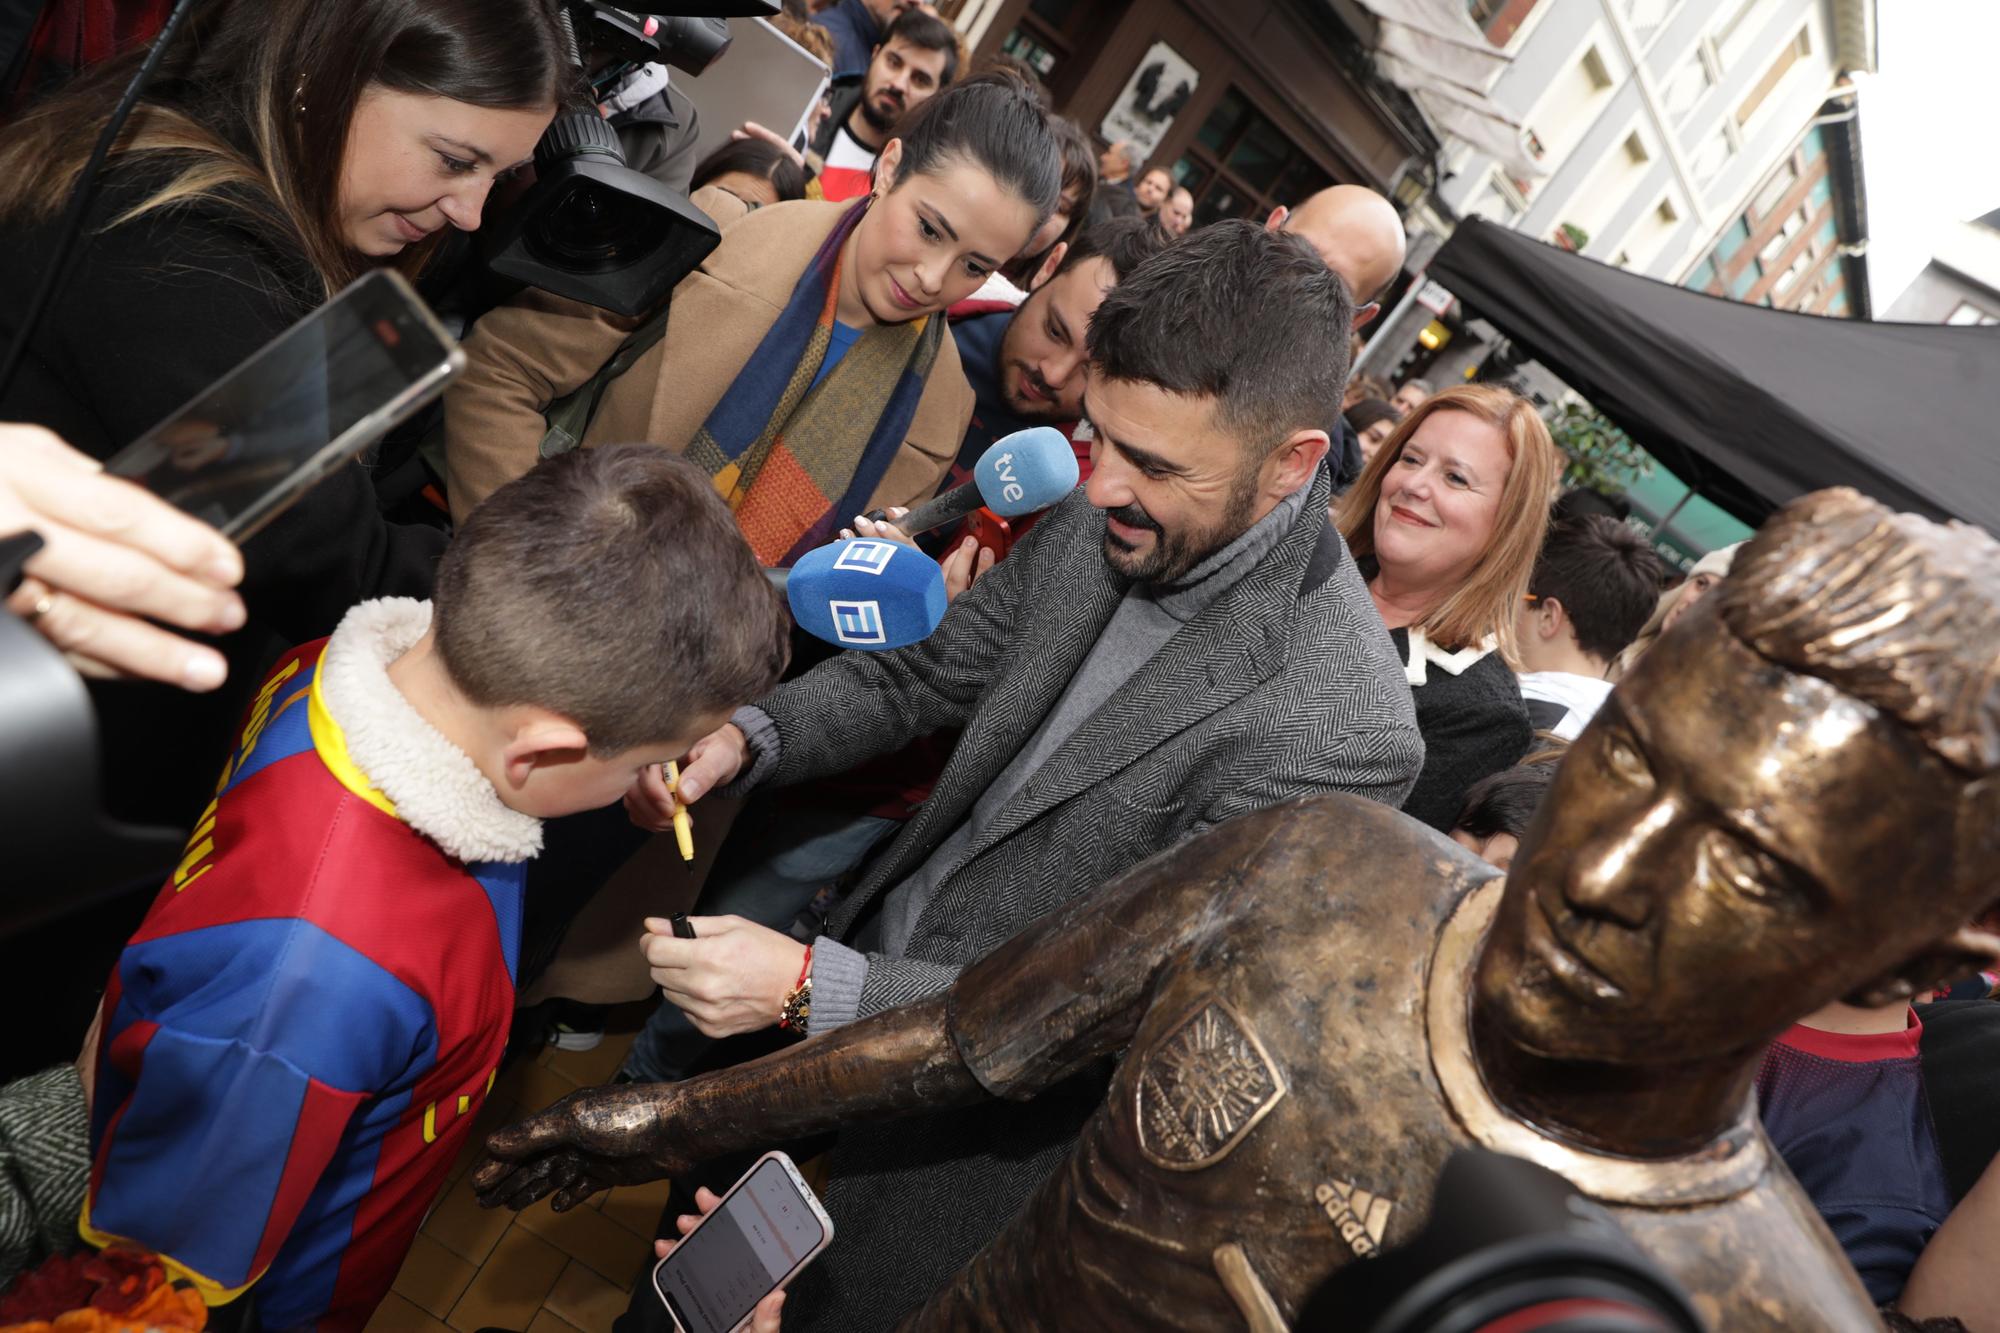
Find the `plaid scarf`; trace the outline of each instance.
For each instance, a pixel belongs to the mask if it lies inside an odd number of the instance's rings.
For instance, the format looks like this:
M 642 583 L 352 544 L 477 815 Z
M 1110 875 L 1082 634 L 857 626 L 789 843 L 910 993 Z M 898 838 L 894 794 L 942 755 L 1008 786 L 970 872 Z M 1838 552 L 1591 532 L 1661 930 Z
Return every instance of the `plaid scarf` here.
M 840 524 L 861 511 L 903 443 L 947 327 L 941 315 L 867 328 L 817 387 L 812 383 L 828 351 L 838 298 L 842 247 L 869 205 L 866 197 L 844 213 L 796 285 L 788 304 L 696 435 L 685 455 L 709 472 L 760 562 L 781 568 L 831 539 Z

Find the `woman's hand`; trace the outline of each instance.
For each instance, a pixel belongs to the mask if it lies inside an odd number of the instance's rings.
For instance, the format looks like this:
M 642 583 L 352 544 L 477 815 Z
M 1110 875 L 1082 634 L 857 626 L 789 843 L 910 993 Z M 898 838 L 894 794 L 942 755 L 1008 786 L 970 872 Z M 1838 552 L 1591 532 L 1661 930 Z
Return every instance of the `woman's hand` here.
M 785 1297 L 784 1289 L 777 1289 L 766 1295 L 754 1308 L 749 1326 L 750 1333 L 779 1333 L 781 1312 Z M 722 1199 L 706 1187 L 699 1187 L 696 1194 L 696 1202 L 700 1215 L 679 1215 L 676 1220 L 676 1225 L 683 1238 L 691 1233 L 703 1217 L 709 1216 L 719 1205 Z M 665 1259 L 680 1242 L 659 1239 L 654 1242 L 656 1258 Z
M 967 536 L 940 562 L 944 575 L 948 599 L 954 599 L 992 568 L 997 558 L 992 548 L 980 545 L 975 538 Z
M 732 140 L 760 139 L 778 146 L 798 165 L 802 168 L 806 165 L 803 154 L 780 134 L 753 121 L 748 121 L 731 133 Z
M 916 546 L 913 537 L 895 525 L 911 511 L 906 507 L 896 506 L 885 509 L 886 520 L 874 520 L 865 515 L 856 516 L 853 528 L 843 528 L 839 530 L 839 537 L 849 539 L 858 537 L 890 541 L 912 547 Z
M 148 623 L 156 619 L 180 628 L 218 634 L 241 628 L 247 618 L 241 599 L 232 590 L 244 575 L 241 555 L 222 535 L 130 482 L 106 475 L 99 464 L 37 426 L 0 425 L 0 537 L 34 531 L 44 544 L 24 565 L 25 578 L 4 604 L 54 643 L 83 674 L 96 677 L 139 676 L 203 692 L 221 685 L 227 672 L 223 655 Z

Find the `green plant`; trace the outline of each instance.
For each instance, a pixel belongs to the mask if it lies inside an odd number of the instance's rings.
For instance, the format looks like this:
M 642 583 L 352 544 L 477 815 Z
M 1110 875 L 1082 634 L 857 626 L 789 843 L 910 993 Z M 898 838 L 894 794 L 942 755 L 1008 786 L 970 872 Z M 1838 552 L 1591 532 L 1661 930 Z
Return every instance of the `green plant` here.
M 1583 487 L 1611 496 L 1619 495 L 1633 482 L 1650 474 L 1654 463 L 1651 457 L 1619 427 L 1586 403 L 1569 403 L 1561 407 L 1548 422 L 1552 437 L 1568 458 L 1562 479 L 1564 487 Z

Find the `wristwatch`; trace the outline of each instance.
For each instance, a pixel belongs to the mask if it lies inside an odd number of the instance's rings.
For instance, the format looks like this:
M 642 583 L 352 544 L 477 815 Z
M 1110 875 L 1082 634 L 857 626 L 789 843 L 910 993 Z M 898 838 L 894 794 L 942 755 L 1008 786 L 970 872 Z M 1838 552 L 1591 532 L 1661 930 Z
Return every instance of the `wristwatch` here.
M 795 1031 L 802 1037 L 807 1036 L 811 1007 L 812 980 L 809 974 L 787 996 L 783 1004 L 779 1027 Z

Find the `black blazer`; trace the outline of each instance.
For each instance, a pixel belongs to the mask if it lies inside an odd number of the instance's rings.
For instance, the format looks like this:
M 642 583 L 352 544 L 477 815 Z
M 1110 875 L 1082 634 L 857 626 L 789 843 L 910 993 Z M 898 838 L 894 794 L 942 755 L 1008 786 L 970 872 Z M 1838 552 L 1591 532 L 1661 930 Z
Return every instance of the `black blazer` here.
M 110 170 L 73 254 L 70 276 L 35 330 L 28 357 L 0 401 L 0 420 L 45 425 L 93 457 L 106 458 L 188 401 L 320 303 L 322 296 L 299 251 L 276 226 L 258 226 L 218 200 L 174 206 L 106 230 L 108 221 L 148 196 L 166 177 L 155 168 L 125 167 Z M 218 642 L 229 661 L 229 683 L 207 697 L 149 684 L 116 681 L 97 688 L 107 805 L 118 817 L 188 826 L 211 794 L 236 723 L 278 651 L 329 634 L 348 606 L 384 594 L 427 597 L 445 537 L 439 530 L 384 522 L 367 472 L 354 463 L 327 478 L 245 545 L 247 627 Z M 0 227 L 0 345 L 10 344 L 57 239 L 56 219 Z
M 1422 771 L 1402 806 L 1403 812 L 1444 833 L 1452 829 L 1468 788 L 1483 778 L 1520 762 L 1532 740 L 1532 730 L 1516 676 L 1497 653 L 1489 653 L 1456 676 L 1434 662 L 1429 664 L 1425 684 L 1411 688 L 1426 755 Z M 1391 633 L 1400 658 L 1407 664 L 1410 652 L 1408 630 L 1399 628 Z

